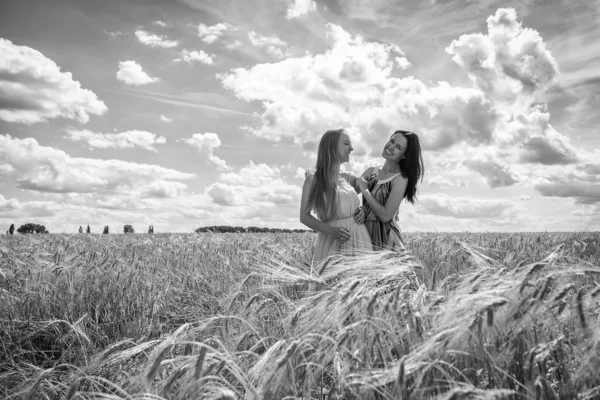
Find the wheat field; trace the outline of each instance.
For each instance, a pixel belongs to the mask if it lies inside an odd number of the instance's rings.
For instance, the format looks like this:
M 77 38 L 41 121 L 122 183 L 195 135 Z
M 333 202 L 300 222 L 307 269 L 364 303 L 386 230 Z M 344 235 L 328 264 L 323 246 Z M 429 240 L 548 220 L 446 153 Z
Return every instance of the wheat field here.
M 0 241 L 0 397 L 8 399 L 535 399 L 600 399 L 600 233 L 406 233 L 407 252 L 366 254 L 351 260 L 331 259 L 320 265 L 321 275 L 310 274 L 309 263 L 316 237 L 315 233 L 247 234 L 64 235 L 60 234 L 1 236 Z M 308 292 L 309 285 L 319 288 Z

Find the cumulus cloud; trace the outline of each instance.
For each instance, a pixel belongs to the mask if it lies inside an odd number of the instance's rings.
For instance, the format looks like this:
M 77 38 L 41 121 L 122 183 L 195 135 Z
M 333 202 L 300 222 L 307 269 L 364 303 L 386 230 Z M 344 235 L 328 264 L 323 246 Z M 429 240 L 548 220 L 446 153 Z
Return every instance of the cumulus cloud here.
M 154 24 L 158 25 L 164 28 L 165 27 L 168 25 L 164 22 L 160 20 L 156 20 L 158 21 L 154 21 Z
M 109 160 L 71 157 L 63 151 L 50 147 L 42 146 L 33 138 L 20 139 L 5 135 L 0 135 L 0 171 L 10 171 L 2 176 L 6 178 L 13 178 L 18 188 L 41 192 L 62 193 L 116 193 L 132 191 L 138 191 L 157 181 L 183 181 L 193 179 L 195 175 L 161 167 L 157 165 L 142 164 L 111 159 Z
M 128 85 L 137 85 L 135 86 L 158 82 L 159 78 L 149 76 L 146 72 L 144 72 L 140 64 L 131 60 L 119 62 L 119 69 L 117 73 L 117 79 L 123 82 Z
M 146 185 L 142 190 L 142 197 L 147 198 L 172 198 L 177 197 L 183 194 L 187 188 L 186 184 L 179 182 L 170 181 L 162 180 L 156 180 Z
M 198 24 L 198 34 L 201 39 L 206 43 L 212 43 L 221 37 L 222 37 L 225 32 L 233 29 L 233 26 L 227 23 L 220 23 L 210 26 L 203 23 Z
M 559 75 L 558 63 L 537 31 L 524 27 L 517 19 L 516 11 L 512 8 L 500 9 L 487 19 L 488 34 L 467 34 L 454 41 L 446 50 L 457 64 L 463 67 L 476 88 L 493 104 L 499 115 L 494 133 L 494 142 L 500 146 L 508 147 L 517 145 L 521 147 L 519 161 L 523 163 L 558 164 L 569 164 L 577 161 L 574 150 L 566 137 L 555 130 L 549 123 L 549 115 L 542 103 L 547 96 L 547 91 Z
M 275 36 L 264 36 L 259 34 L 254 31 L 250 31 L 248 35 L 250 41 L 253 46 L 260 48 L 264 48 L 268 53 L 274 57 L 279 59 L 284 58 L 286 54 L 281 48 L 287 46 L 286 42 Z
M 215 149 L 221 146 L 221 141 L 218 135 L 210 132 L 207 132 L 203 134 L 199 133 L 193 134 L 191 138 L 183 139 L 178 140 L 196 148 L 206 159 L 208 161 L 212 162 L 217 165 L 220 169 L 225 170 L 229 169 L 225 161 L 214 155 L 214 149 Z
M 179 62 L 183 61 L 189 64 L 196 62 L 198 62 L 209 65 L 212 65 L 214 61 L 213 56 L 201 50 L 190 51 L 184 48 L 181 53 L 179 58 L 174 59 L 175 62 Z
M 92 91 L 82 88 L 80 82 L 74 80 L 71 73 L 62 71 L 56 63 L 35 49 L 25 46 L 18 46 L 8 40 L 0 38 L 0 87 L 0 120 L 12 123 L 22 123 L 29 124 L 47 121 L 58 117 L 73 119 L 84 124 L 89 121 L 90 114 L 103 115 L 107 110 L 107 106 Z
M 470 218 L 477 218 L 486 219 L 499 217 L 513 206 L 509 201 L 485 200 L 468 197 L 462 197 L 450 196 L 440 193 L 420 196 L 419 204 L 425 208 L 429 213 L 440 216 L 457 218 L 461 219 Z
M 559 172 L 541 176 L 534 180 L 533 185 L 535 190 L 543 196 L 549 197 L 566 198 L 573 198 L 576 204 L 600 204 L 600 175 L 598 172 L 600 169 L 600 164 L 584 164 L 574 167 L 571 166 L 562 168 Z
M 175 40 L 168 40 L 166 36 L 160 35 L 152 34 L 146 31 L 140 30 L 136 30 L 135 34 L 138 40 L 145 45 L 152 47 L 170 48 L 178 46 L 179 42 Z
M 264 36 L 259 34 L 254 31 L 250 31 L 248 35 L 250 40 L 251 44 L 257 47 L 264 47 L 269 45 L 280 46 L 285 46 L 288 44 L 282 40 L 275 36 Z
M 410 65 L 401 49 L 393 44 L 367 41 L 360 35 L 353 35 L 333 23 L 327 26 L 330 48 L 322 54 L 289 57 L 279 62 L 258 64 L 248 68 L 235 68 L 217 75 L 225 88 L 231 91 L 241 100 L 260 103 L 263 108 L 260 122 L 243 128 L 259 137 L 275 141 L 288 137 L 307 152 L 313 152 L 320 135 L 333 126 L 346 127 L 356 133 L 352 140 L 376 152 L 372 144 L 385 140 L 391 131 L 399 126 L 418 132 L 425 149 L 440 152 L 459 144 L 471 148 L 496 148 L 502 156 L 493 162 L 553 165 L 578 162 L 576 152 L 567 137 L 556 131 L 549 122 L 549 114 L 544 103 L 548 88 L 554 84 L 558 71 L 556 62 L 538 33 L 520 25 L 513 9 L 499 9 L 488 21 L 488 33 L 463 35 L 447 48 L 456 63 L 464 68 L 472 83 L 467 87 L 453 86 L 446 82 L 426 83 L 411 76 L 399 77 L 397 71 Z M 497 187 L 511 185 L 518 179 L 513 175 L 501 174 L 498 169 L 492 176 L 489 164 L 484 176 L 490 185 Z M 365 151 L 360 157 L 373 156 L 371 152 Z M 483 165 L 477 165 L 477 170 L 482 171 Z
M 424 180 L 424 183 L 442 188 L 451 188 L 455 186 L 451 181 L 441 176 L 437 175 L 429 177 L 428 175 Z
M 488 185 L 492 188 L 511 186 L 519 182 L 518 181 L 508 166 L 499 164 L 498 162 L 491 160 L 471 159 L 473 160 L 465 160 L 463 164 L 483 177 Z
M 72 130 L 67 130 L 68 135 L 64 138 L 74 141 L 85 141 L 90 148 L 96 148 L 105 149 L 110 148 L 121 149 L 139 147 L 150 151 L 157 152 L 155 144 L 165 144 L 167 139 L 163 136 L 157 136 L 156 134 L 145 131 L 132 130 L 119 133 L 97 133 L 87 130 Z
M 366 42 L 361 36 L 353 37 L 339 26 L 328 24 L 328 36 L 332 43 L 332 48 L 324 54 L 306 56 L 298 58 L 288 58 L 280 62 L 256 65 L 251 68 L 236 68 L 218 76 L 225 88 L 234 92 L 238 98 L 247 101 L 260 101 L 264 106 L 261 126 L 246 128 L 258 136 L 276 141 L 284 137 L 291 137 L 300 145 L 318 140 L 319 136 L 331 126 L 347 126 L 364 127 L 382 115 L 382 103 L 386 88 L 390 88 L 393 80 L 390 75 L 396 64 L 395 58 L 405 56 L 398 46 L 384 43 Z M 388 114 L 396 116 L 397 112 L 390 104 Z M 390 93 L 389 100 L 398 100 Z
M 312 0 L 292 0 L 292 2 L 289 6 L 286 13 L 286 19 L 294 19 L 302 17 L 309 13 L 317 10 L 316 3 Z
M 554 80 L 559 72 L 558 64 L 550 51 L 546 49 L 545 43 L 537 31 L 527 28 L 523 28 L 521 23 L 517 21 L 516 9 L 508 8 L 500 9 L 487 19 L 488 34 L 465 34 L 455 41 L 445 50 L 454 56 L 453 61 L 465 68 L 476 87 L 499 101 L 514 103 L 519 95 L 534 95 L 547 88 Z
M 62 209 L 61 205 L 51 201 L 34 201 L 22 202 L 15 198 L 7 199 L 0 193 L 0 218 L 20 218 L 43 217 L 49 217 L 53 216 Z
M 225 44 L 225 48 L 230 51 L 231 51 L 241 46 L 242 44 L 242 42 L 238 40 L 233 40 L 235 41 L 228 42 Z
M 160 120 L 163 122 L 164 122 L 168 123 L 173 121 L 173 119 L 161 114 L 160 116 Z
M 272 208 L 278 206 L 294 206 L 298 204 L 301 192 L 301 188 L 297 185 L 289 185 L 282 177 L 280 168 L 262 163 L 256 164 L 251 161 L 248 165 L 235 172 L 224 173 L 220 174 L 219 181 L 209 186 L 205 192 L 212 200 L 216 204 L 223 206 L 247 206 L 246 212 L 256 212 L 262 207 Z

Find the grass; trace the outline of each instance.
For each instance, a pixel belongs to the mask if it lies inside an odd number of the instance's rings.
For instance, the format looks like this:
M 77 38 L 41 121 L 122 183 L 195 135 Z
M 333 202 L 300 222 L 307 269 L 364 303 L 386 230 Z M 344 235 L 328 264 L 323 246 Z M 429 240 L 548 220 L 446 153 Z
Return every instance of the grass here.
M 277 234 L 203 234 L 107 235 L 55 235 L 3 236 L 0 240 L 0 397 L 10 399 L 280 399 L 284 398 L 343 399 L 600 399 L 600 323 L 600 235 L 596 233 L 418 233 L 406 235 L 408 252 L 367 254 L 352 260 L 331 259 L 321 266 L 322 275 L 311 274 L 308 267 L 316 235 L 307 233 Z M 309 293 L 309 285 L 321 288 Z

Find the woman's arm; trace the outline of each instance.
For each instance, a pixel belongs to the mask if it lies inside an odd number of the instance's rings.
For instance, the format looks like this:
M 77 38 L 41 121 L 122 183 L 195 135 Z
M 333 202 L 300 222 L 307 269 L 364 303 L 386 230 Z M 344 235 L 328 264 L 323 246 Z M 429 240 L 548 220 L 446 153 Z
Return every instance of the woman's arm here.
M 300 222 L 313 230 L 334 236 L 336 240 L 342 243 L 348 240 L 350 237 L 349 231 L 345 229 L 329 225 L 317 219 L 310 214 L 311 210 L 308 204 L 309 193 L 313 183 L 314 175 L 310 174 L 306 178 L 302 190 L 302 194 L 300 212 Z
M 389 197 L 384 205 L 380 204 L 367 189 L 365 183 L 361 184 L 361 192 L 364 198 L 368 203 L 371 209 L 380 221 L 386 223 L 392 220 L 398 210 L 405 193 L 408 180 L 400 175 L 399 175 L 391 181 L 391 191 Z

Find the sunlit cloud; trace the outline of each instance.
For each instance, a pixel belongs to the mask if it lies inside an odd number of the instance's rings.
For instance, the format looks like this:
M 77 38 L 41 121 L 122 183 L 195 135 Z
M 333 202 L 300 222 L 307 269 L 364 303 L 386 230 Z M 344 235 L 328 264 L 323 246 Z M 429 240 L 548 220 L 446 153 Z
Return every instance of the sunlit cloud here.
M 70 72 L 62 72 L 59 66 L 40 52 L 30 47 L 17 45 L 8 40 L 0 38 L 0 99 L 0 120 L 12 123 L 32 124 L 42 122 L 61 117 L 76 120 L 82 123 L 88 122 L 91 115 L 103 115 L 107 110 L 106 104 L 98 98 L 96 94 L 90 90 L 84 89 L 79 81 L 75 80 Z
M 205 52 L 201 50 L 197 50 L 191 51 L 184 49 L 181 53 L 179 58 L 174 59 L 175 62 L 179 62 L 183 61 L 189 64 L 194 64 L 192 63 L 197 62 L 209 65 L 213 64 L 214 61 L 212 56 Z
M 165 36 L 161 35 L 152 34 L 146 31 L 140 30 L 136 30 L 135 34 L 138 40 L 142 43 L 150 47 L 172 48 L 178 46 L 179 42 L 175 40 L 168 40 Z
M 214 154 L 214 149 L 221 147 L 221 141 L 218 135 L 210 132 L 207 132 L 203 134 L 199 133 L 193 134 L 191 138 L 177 140 L 196 148 L 199 153 L 204 156 L 206 161 L 210 161 L 216 165 L 222 170 L 228 170 L 229 168 L 226 162 Z
M 286 19 L 294 19 L 302 17 L 308 14 L 317 10 L 316 2 L 312 0 L 292 0 L 292 1 L 288 8 L 286 12 Z
M 160 79 L 156 77 L 152 77 L 143 71 L 142 66 L 135 61 L 129 60 L 119 62 L 119 67 L 118 71 L 116 75 L 118 80 L 123 82 L 128 85 L 133 85 L 137 86 L 142 85 L 158 82 Z
M 149 151 L 156 152 L 155 144 L 162 144 L 166 143 L 166 138 L 146 131 L 132 130 L 119 133 L 98 133 L 87 130 L 72 130 L 67 130 L 65 138 L 72 141 L 83 141 L 87 143 L 90 148 L 106 149 L 111 148 L 118 149 L 122 149 L 138 147 Z
M 205 23 L 200 23 L 197 28 L 198 32 L 198 36 L 206 43 L 213 43 L 223 36 L 225 32 L 229 31 L 234 29 L 233 26 L 227 23 L 219 23 L 208 27 Z

